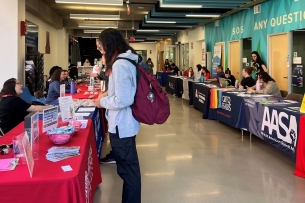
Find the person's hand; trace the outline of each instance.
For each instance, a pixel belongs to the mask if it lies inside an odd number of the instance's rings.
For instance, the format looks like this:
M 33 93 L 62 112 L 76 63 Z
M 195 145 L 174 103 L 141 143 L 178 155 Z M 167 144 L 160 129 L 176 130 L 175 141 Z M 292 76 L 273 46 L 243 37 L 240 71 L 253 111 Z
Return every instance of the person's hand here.
M 94 99 L 94 103 L 97 108 L 101 108 L 100 102 L 101 98 L 102 97 L 98 97 L 95 101 Z
M 239 85 L 239 89 L 241 90 L 245 88 L 241 85 Z
M 247 89 L 248 92 L 255 92 L 255 90 L 249 87 Z
M 108 91 L 104 92 L 99 95 L 99 98 L 102 98 L 108 96 Z

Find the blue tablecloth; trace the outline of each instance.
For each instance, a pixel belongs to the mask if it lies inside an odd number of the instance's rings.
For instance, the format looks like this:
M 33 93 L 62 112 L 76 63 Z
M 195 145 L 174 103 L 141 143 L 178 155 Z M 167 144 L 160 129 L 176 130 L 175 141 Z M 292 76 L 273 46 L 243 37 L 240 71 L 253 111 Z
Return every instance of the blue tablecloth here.
M 102 148 L 102 143 L 104 140 L 104 125 L 102 121 L 102 113 L 101 109 L 97 108 L 94 109 L 96 110 L 92 112 L 84 112 L 86 111 L 79 112 L 79 108 L 93 108 L 95 107 L 83 107 L 81 106 L 74 112 L 79 113 L 91 113 L 89 114 L 91 115 L 83 117 L 86 119 L 91 119 L 93 124 L 95 136 L 97 153 L 98 153 L 98 158 L 100 159 Z
M 170 75 L 175 75 L 175 73 L 173 72 L 158 72 L 157 71 L 156 76 L 161 86 L 164 86 L 162 87 L 166 86 L 167 82 L 167 77 Z
M 183 81 L 182 81 L 184 77 L 185 76 L 178 76 L 180 77 L 172 76 L 168 76 L 168 78 L 165 90 L 170 94 L 174 95 L 178 97 L 182 97 L 183 89 Z

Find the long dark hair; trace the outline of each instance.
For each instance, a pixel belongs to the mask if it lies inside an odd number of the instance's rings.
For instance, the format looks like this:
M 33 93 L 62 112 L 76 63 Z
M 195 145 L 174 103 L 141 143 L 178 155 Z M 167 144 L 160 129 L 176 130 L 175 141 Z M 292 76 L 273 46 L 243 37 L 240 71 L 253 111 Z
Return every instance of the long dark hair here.
M 231 73 L 230 69 L 226 69 L 225 74 L 227 74 L 231 75 Z
M 60 69 L 56 69 L 58 70 L 55 70 L 51 77 L 51 80 L 54 81 L 60 81 L 61 74 L 62 70 Z
M 210 73 L 208 69 L 206 68 L 208 67 L 203 66 L 202 69 L 203 71 L 204 69 L 205 73 Z
M 251 55 L 254 54 L 257 56 L 256 62 L 262 61 L 262 60 L 258 52 L 257 51 L 253 51 L 251 54 Z
M 130 46 L 127 44 L 124 38 L 121 34 L 120 32 L 115 29 L 111 28 L 103 30 L 99 36 L 99 40 L 105 52 L 106 67 L 106 71 L 107 73 L 111 72 L 114 61 L 117 56 L 122 53 L 126 53 L 127 50 L 131 50 L 132 54 L 137 54 L 135 50 Z
M 16 81 L 16 79 L 15 78 L 11 78 L 7 80 L 6 80 L 3 85 L 3 87 L 0 93 L 0 100 L 2 99 L 3 95 L 5 95 L 10 94 L 10 95 L 18 97 L 18 96 L 15 89 Z
M 201 71 L 202 68 L 203 67 L 199 64 L 196 65 L 198 72 Z
M 62 68 L 58 66 L 54 66 L 50 69 L 49 74 L 50 78 L 51 77 L 55 71 L 59 69 L 62 70 Z
M 258 74 L 257 72 L 257 76 L 261 78 L 265 83 L 268 83 L 270 81 L 276 82 L 275 81 L 267 72 L 259 72 Z

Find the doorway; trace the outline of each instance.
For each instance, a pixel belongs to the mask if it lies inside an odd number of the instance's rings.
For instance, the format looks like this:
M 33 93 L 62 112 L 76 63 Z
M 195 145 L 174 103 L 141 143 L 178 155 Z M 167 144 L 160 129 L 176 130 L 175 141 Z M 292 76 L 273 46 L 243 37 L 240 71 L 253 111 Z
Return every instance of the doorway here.
M 269 38 L 269 43 L 270 47 L 269 52 L 269 58 L 270 64 L 269 62 L 270 67 L 266 67 L 270 69 L 269 70 L 270 75 L 273 77 L 277 84 L 280 90 L 284 90 L 288 91 L 288 69 L 287 65 L 288 47 L 288 35 L 289 34 L 285 33 L 283 34 L 275 35 L 271 35 Z
M 233 42 L 229 42 L 229 67 L 231 71 L 231 73 L 236 79 L 240 81 L 240 72 L 241 66 L 240 68 L 241 56 L 241 48 L 240 50 L 241 45 L 240 41 L 231 41 Z

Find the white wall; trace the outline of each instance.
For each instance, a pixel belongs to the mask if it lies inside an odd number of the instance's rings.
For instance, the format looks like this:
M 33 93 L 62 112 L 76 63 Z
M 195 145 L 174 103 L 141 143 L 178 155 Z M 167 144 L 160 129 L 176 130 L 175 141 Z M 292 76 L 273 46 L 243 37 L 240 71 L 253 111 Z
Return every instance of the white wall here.
M 205 38 L 205 34 L 204 27 L 202 26 L 198 26 L 196 29 L 192 30 L 187 30 L 181 31 L 176 35 L 178 36 L 177 41 L 180 42 L 181 42 L 181 44 L 189 43 L 189 66 L 194 68 L 197 64 L 201 64 L 202 62 L 201 56 L 202 50 L 202 49 L 201 45 Z M 193 50 L 191 47 L 191 43 L 193 43 Z
M 35 16 L 28 12 L 26 12 L 26 20 L 27 20 L 37 25 L 38 25 L 38 50 L 40 53 L 44 53 L 44 74 L 48 76 L 50 68 L 56 65 L 60 66 L 64 69 L 68 69 L 68 45 L 69 37 L 67 33 L 65 28 L 61 29 L 57 29 L 46 23 Z M 50 42 L 50 54 L 45 54 L 46 38 L 46 32 L 49 32 Z
M 13 77 L 18 79 L 22 83 L 24 83 L 24 79 L 25 43 L 25 37 L 20 35 L 20 21 L 25 21 L 25 0 L 5 0 L 1 2 L 1 13 L 0 24 L 3 29 L 0 33 L 0 59 L 1 63 L 0 70 L 1 71 L 0 78 L 0 89 L 2 89 L 3 83 L 8 79 Z
M 156 73 L 157 69 L 157 43 L 130 43 L 129 45 L 135 49 L 136 50 L 147 50 L 147 59 L 150 58 L 152 59 L 152 61 L 154 64 L 153 72 Z M 150 53 L 151 50 L 151 55 Z

